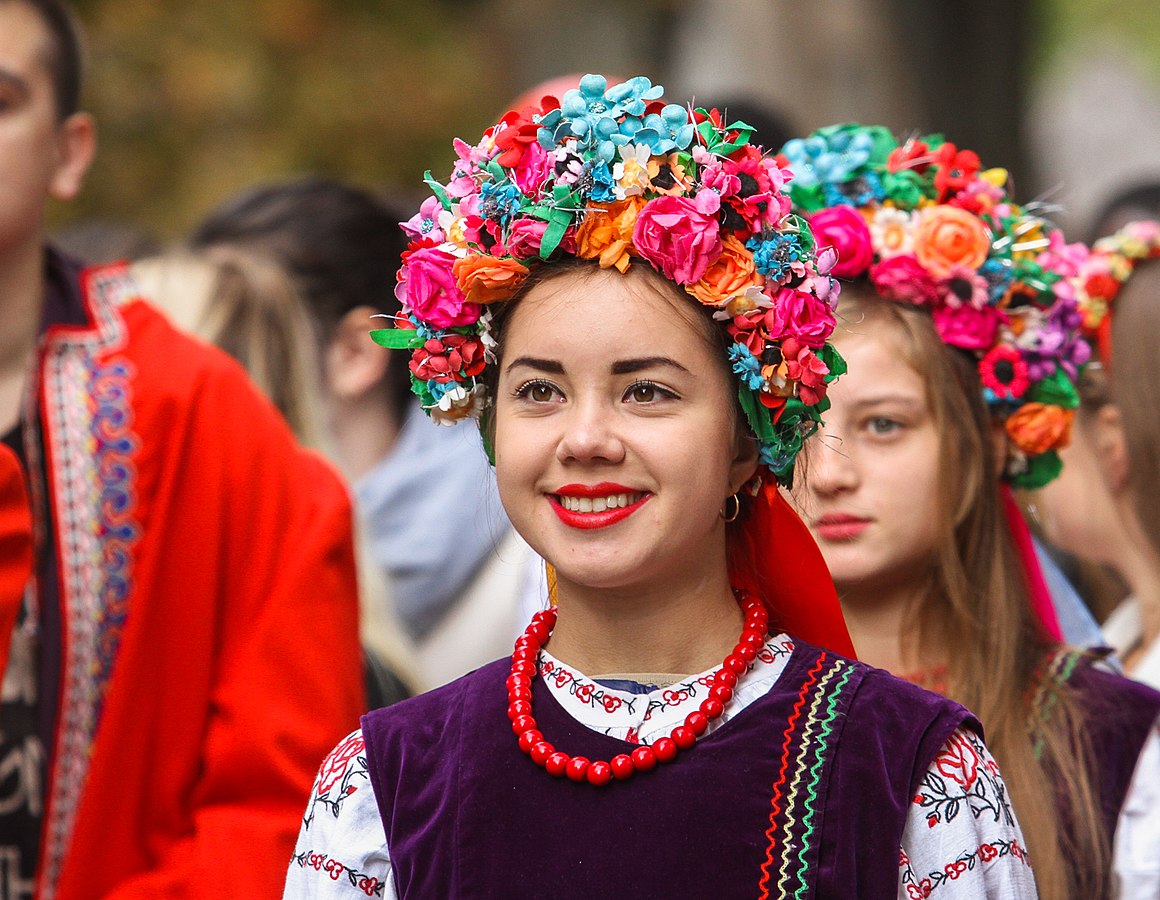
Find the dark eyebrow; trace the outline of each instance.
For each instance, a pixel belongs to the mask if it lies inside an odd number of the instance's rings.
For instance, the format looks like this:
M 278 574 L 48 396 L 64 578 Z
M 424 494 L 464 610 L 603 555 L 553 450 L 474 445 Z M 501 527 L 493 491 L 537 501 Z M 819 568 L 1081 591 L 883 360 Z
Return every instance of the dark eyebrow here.
M 564 366 L 559 362 L 554 360 L 529 357 L 518 357 L 510 363 L 505 369 L 506 373 L 519 366 L 522 366 L 546 373 L 560 375 L 564 374 Z
M 611 368 L 612 374 L 629 374 L 656 367 L 663 367 L 674 368 L 687 374 L 691 374 L 688 369 L 671 358 L 665 357 L 648 357 L 635 359 L 621 360 L 614 363 Z
M 871 407 L 891 403 L 897 403 L 906 406 L 922 406 L 922 399 L 914 396 L 901 394 L 881 394 L 859 399 L 853 404 L 858 407 Z

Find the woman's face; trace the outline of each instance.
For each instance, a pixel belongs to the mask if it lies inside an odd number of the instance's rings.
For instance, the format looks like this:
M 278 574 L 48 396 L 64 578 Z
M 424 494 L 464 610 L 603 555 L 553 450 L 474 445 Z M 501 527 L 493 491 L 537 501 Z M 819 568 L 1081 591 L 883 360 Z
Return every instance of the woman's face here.
M 735 386 L 720 351 L 710 345 L 686 309 L 646 272 L 569 271 L 532 287 L 504 327 L 495 410 L 496 473 L 502 503 L 517 530 L 566 580 L 595 589 L 620 589 L 696 577 L 700 569 L 723 561 L 724 533 L 721 511 L 725 499 L 754 473 L 756 456 L 753 442 L 740 437 L 733 413 Z
M 793 493 L 818 544 L 840 591 L 847 595 L 904 588 L 926 577 L 937 548 L 940 439 L 922 378 L 904 359 L 894 343 L 881 335 L 836 333 L 837 344 L 850 369 L 829 388 L 832 406 L 824 416 L 825 427 L 808 442 L 804 483 Z

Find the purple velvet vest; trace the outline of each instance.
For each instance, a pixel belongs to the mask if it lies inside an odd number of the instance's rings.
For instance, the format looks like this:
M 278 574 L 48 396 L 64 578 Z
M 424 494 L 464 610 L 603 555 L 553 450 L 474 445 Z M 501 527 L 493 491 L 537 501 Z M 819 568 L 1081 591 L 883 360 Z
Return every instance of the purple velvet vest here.
M 976 724 L 964 708 L 862 664 L 799 643 L 774 689 L 669 764 L 600 789 L 551 778 L 519 751 L 506 714 L 507 659 L 495 662 L 439 690 L 369 714 L 363 720 L 371 778 L 385 830 L 400 898 L 508 898 L 703 897 L 894 898 L 897 892 L 901 835 L 915 788 L 955 727 Z M 568 753 L 602 760 L 633 749 L 630 744 L 593 732 L 569 717 L 538 678 L 533 693 L 537 720 L 547 739 Z
M 1101 808 L 1110 846 L 1121 810 L 1144 743 L 1160 714 L 1160 693 L 1145 685 L 1116 674 L 1092 668 L 1090 656 L 1074 650 L 1063 662 L 1057 678 L 1078 694 L 1086 718 L 1089 746 L 1085 748 L 1095 773 Z M 1066 809 L 1068 801 L 1061 799 L 1061 808 Z

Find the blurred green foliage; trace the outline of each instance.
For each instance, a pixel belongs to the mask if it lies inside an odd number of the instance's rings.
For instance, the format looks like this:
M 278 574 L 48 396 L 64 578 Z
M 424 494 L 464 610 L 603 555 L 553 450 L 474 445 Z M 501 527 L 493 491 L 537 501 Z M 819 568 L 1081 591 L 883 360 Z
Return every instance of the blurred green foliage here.
M 83 0 L 75 4 L 89 36 L 88 108 L 97 115 L 103 147 L 81 200 L 57 212 L 57 224 L 92 216 L 140 224 L 166 238 L 179 235 L 225 197 L 254 183 L 310 172 L 337 174 L 367 185 L 419 190 L 425 166 L 450 167 L 450 138 L 459 131 L 480 133 L 502 110 L 507 99 L 503 62 L 473 0 L 164 0 Z

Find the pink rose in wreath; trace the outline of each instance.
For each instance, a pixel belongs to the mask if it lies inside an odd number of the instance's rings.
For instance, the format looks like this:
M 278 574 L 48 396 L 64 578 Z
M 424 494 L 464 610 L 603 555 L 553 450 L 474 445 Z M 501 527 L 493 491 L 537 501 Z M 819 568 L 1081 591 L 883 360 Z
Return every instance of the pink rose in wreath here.
M 335 747 L 322 763 L 318 780 L 317 794 L 321 797 L 329 793 L 332 787 L 342 779 L 351 760 L 365 751 L 365 742 L 361 731 L 352 734 Z
M 702 190 L 693 198 L 685 196 L 662 196 L 648 202 L 638 214 L 633 231 L 633 244 L 637 252 L 670 280 L 682 285 L 690 285 L 700 281 L 709 267 L 721 255 L 723 247 L 719 231 L 720 196 L 711 190 Z
M 419 319 L 439 329 L 473 324 L 480 318 L 481 310 L 480 305 L 468 302 L 459 287 L 453 269 L 457 257 L 437 247 L 426 246 L 409 252 L 405 255 L 395 293 L 398 300 L 415 313 Z
M 873 261 L 873 249 L 870 231 L 863 216 L 851 207 L 842 205 L 819 210 L 808 218 L 818 249 L 829 247 L 835 249 L 838 259 L 830 272 L 837 278 L 850 278 L 864 273 Z
M 939 296 L 939 289 L 935 280 L 913 255 L 905 254 L 887 258 L 872 266 L 869 271 L 869 277 L 879 295 L 887 299 L 919 305 L 933 305 Z

